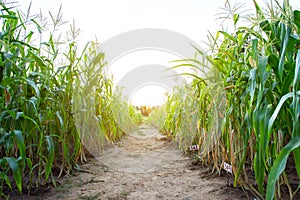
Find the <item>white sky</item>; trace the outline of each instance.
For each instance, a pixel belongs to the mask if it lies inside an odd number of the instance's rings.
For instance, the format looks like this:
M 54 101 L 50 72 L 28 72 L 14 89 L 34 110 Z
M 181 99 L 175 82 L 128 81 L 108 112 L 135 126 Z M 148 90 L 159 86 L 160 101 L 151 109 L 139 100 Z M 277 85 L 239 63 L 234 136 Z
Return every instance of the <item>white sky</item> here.
M 149 105 L 151 106 L 160 105 L 165 101 L 167 100 L 166 95 L 167 90 L 162 87 L 155 85 L 151 85 L 153 86 L 144 86 L 142 90 L 138 90 L 132 97 L 131 104 L 139 106 L 142 102 L 143 105 Z M 155 91 L 155 95 L 162 97 L 163 98 L 154 98 L 150 97 L 153 95 L 149 95 L 149 91 L 151 91 L 153 90 Z M 143 96 L 147 96 L 147 98 L 143 98 L 143 100 L 144 101 L 140 102 L 141 97 L 145 97 Z
M 131 30 L 141 28 L 162 28 L 177 31 L 189 37 L 194 38 L 199 41 L 199 39 L 206 35 L 206 30 L 216 28 L 215 17 L 214 15 L 219 12 L 218 8 L 223 5 L 224 0 L 212 0 L 208 1 L 194 0 L 109 0 L 87 0 L 83 1 L 65 0 L 33 0 L 32 8 L 35 9 L 41 7 L 43 11 L 48 12 L 56 13 L 61 3 L 62 5 L 65 20 L 71 20 L 74 18 L 78 27 L 80 27 L 83 32 L 85 43 L 97 36 L 100 41 L 104 41 L 120 33 Z M 25 1 L 23 0 L 19 2 L 23 5 L 28 5 L 30 1 Z
M 139 28 L 162 28 L 176 31 L 183 34 L 199 43 L 206 39 L 207 30 L 215 30 L 219 28 L 220 21 L 216 20 L 216 14 L 223 12 L 219 9 L 224 6 L 225 0 L 148 0 L 87 0 L 83 1 L 65 0 L 32 0 L 32 12 L 36 14 L 41 7 L 45 14 L 50 11 L 55 15 L 61 3 L 65 21 L 75 20 L 76 24 L 82 30 L 81 41 L 84 43 L 94 39 L 96 35 L 100 42 L 108 39 L 117 34 Z M 230 2 L 241 2 L 245 4 L 247 9 L 253 8 L 253 4 L 252 0 L 230 0 Z M 290 4 L 295 8 L 300 8 L 300 0 L 290 0 Z M 28 0 L 19 0 L 19 4 L 26 9 L 31 1 Z M 265 0 L 256 0 L 263 6 Z
M 83 1 L 67 0 L 32 0 L 32 14 L 39 13 L 40 7 L 46 16 L 50 10 L 55 16 L 60 5 L 62 5 L 64 20 L 69 21 L 75 20 L 76 26 L 80 28 L 82 32 L 79 41 L 83 44 L 97 37 L 99 42 L 103 42 L 118 34 L 135 29 L 144 28 L 160 28 L 172 30 L 182 34 L 192 39 L 202 46 L 204 41 L 206 41 L 207 30 L 214 32 L 220 28 L 220 20 L 216 20 L 216 14 L 222 12 L 219 7 L 224 7 L 225 0 L 87 0 Z M 147 97 L 147 102 L 149 105 L 151 101 L 157 103 L 157 99 L 161 99 L 161 103 L 163 102 L 162 97 L 163 92 L 155 87 L 146 87 L 147 92 L 153 95 Z M 140 65 L 140 60 L 130 59 L 130 63 L 125 57 L 124 60 L 117 61 L 127 67 Z M 134 100 L 135 104 L 141 104 L 146 101 L 145 97 L 145 91 L 140 93 L 140 97 L 137 92 Z M 246 9 L 254 8 L 252 0 L 232 0 L 229 2 L 244 2 L 246 5 Z M 29 0 L 18 0 L 21 7 L 26 10 L 30 2 Z M 290 0 L 290 4 L 295 8 L 300 8 L 300 0 Z M 151 56 L 154 63 L 160 62 L 161 56 Z M 263 6 L 263 0 L 257 0 Z M 141 64 L 149 64 L 150 60 L 146 62 Z

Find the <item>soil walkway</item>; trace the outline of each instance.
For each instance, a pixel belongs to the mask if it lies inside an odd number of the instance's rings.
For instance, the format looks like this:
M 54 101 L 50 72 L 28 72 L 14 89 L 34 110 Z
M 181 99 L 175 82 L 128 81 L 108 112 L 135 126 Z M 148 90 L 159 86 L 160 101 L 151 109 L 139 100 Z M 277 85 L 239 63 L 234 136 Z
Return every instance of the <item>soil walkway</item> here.
M 198 165 L 194 165 L 192 157 L 184 154 L 178 150 L 177 145 L 173 142 L 168 140 L 158 132 L 155 128 L 142 124 L 137 131 L 124 137 L 118 144 L 109 146 L 102 154 L 81 167 L 85 171 L 58 181 L 60 186 L 40 196 L 30 197 L 30 199 L 81 199 L 90 200 L 94 199 L 113 200 L 154 200 L 158 199 L 177 200 L 224 199 L 248 199 L 241 189 L 234 188 L 229 185 L 226 176 L 220 177 L 213 177 L 208 175 L 207 168 Z

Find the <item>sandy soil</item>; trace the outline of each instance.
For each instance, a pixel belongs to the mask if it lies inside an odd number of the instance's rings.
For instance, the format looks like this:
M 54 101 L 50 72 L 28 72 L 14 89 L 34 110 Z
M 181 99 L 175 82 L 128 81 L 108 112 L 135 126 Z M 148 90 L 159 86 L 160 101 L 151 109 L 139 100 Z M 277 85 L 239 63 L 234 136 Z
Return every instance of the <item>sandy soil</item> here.
M 232 187 L 230 183 L 233 178 L 225 175 L 221 177 L 213 177 L 208 174 L 207 168 L 194 164 L 191 156 L 185 155 L 179 151 L 176 144 L 163 136 L 155 129 L 146 125 L 141 125 L 137 131 L 124 137 L 119 143 L 110 146 L 100 155 L 86 164 L 80 166 L 83 171 L 70 177 L 66 177 L 58 181 L 59 184 L 57 188 L 50 188 L 49 191 L 38 194 L 34 196 L 22 196 L 22 199 L 81 199 L 90 200 L 94 199 L 127 200 L 177 199 L 184 200 L 217 199 L 254 199 L 249 197 L 240 189 Z

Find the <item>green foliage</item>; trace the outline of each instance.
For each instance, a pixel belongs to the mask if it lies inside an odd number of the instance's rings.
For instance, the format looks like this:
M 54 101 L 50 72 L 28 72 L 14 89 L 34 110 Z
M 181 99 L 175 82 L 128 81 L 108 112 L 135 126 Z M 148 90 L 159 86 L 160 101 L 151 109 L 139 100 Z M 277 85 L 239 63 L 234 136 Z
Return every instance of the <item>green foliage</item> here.
M 300 137 L 295 137 L 283 148 L 274 162 L 274 163 L 270 171 L 268 181 L 266 193 L 266 199 L 272 199 L 274 198 L 275 190 L 275 185 L 280 175 L 284 170 L 286 166 L 287 160 L 290 153 L 297 148 L 299 148 L 300 146 Z
M 151 111 L 147 119 L 148 119 L 147 122 L 148 122 L 153 126 L 157 128 L 158 128 L 161 133 L 164 133 L 164 130 L 162 128 L 164 124 L 166 117 L 166 112 L 164 108 L 165 107 L 160 106 Z M 165 105 L 167 105 L 166 103 Z
M 174 93 L 168 97 L 166 104 L 153 110 L 149 117 L 150 122 L 159 128 L 161 132 L 177 140 L 181 149 L 187 152 L 189 145 L 199 144 L 199 158 L 203 164 L 210 165 L 215 172 L 220 173 L 224 161 L 232 164 L 234 176 L 234 185 L 238 184 L 251 189 L 259 198 L 281 198 L 280 186 L 289 188 L 291 197 L 299 190 L 291 186 L 288 179 L 283 175 L 289 157 L 300 179 L 300 150 L 299 143 L 300 125 L 299 121 L 300 111 L 300 11 L 293 11 L 286 0 L 282 8 L 276 0 L 277 8 L 269 6 L 269 10 L 265 11 L 253 0 L 257 16 L 249 19 L 250 25 L 246 27 L 238 25 L 243 16 L 227 4 L 235 28 L 233 32 L 219 31 L 216 36 L 210 35 L 211 49 L 207 54 L 196 48 L 196 58 L 175 61 L 177 67 L 191 67 L 195 72 L 183 74 L 193 77 L 193 81 L 181 88 L 174 89 Z M 64 24 L 60 8 L 57 15 L 50 14 L 53 26 L 53 30 L 47 40 L 43 40 L 43 22 L 23 15 L 1 2 L 0 21 L 1 25 L 0 42 L 0 197 L 8 197 L 3 191 L 4 187 L 23 192 L 25 176 L 29 181 L 26 186 L 29 191 L 33 185 L 45 185 L 50 178 L 55 186 L 53 168 L 60 169 L 58 177 L 65 173 L 71 173 L 77 162 L 86 160 L 83 145 L 87 144 L 90 150 L 97 152 L 102 149 L 105 141 L 113 142 L 120 139 L 124 133 L 132 131 L 143 119 L 141 113 L 127 104 L 118 91 L 114 92 L 112 80 L 105 74 L 105 55 L 99 51 L 99 43 L 89 42 L 81 52 L 76 43 L 78 32 L 73 23 L 68 34 L 69 38 L 64 42 L 55 37 L 57 28 Z M 249 169 L 253 170 L 256 183 L 249 182 Z M 65 51 L 61 53 L 59 44 L 64 46 Z
M 8 163 L 10 168 L 12 171 L 14 179 L 15 182 L 19 191 L 22 192 L 22 173 L 20 168 L 18 164 L 18 160 L 16 158 L 12 157 L 4 157 L 4 160 Z
M 188 145 L 199 144 L 199 156 L 203 164 L 211 165 L 214 171 L 220 173 L 224 161 L 232 164 L 235 179 L 234 185 L 238 184 L 251 189 L 260 199 L 267 195 L 266 199 L 282 198 L 281 188 L 287 187 L 292 198 L 292 189 L 297 193 L 297 188 L 290 185 L 289 180 L 282 175 L 288 158 L 293 151 L 293 163 L 300 179 L 300 149 L 298 144 L 299 130 L 300 101 L 299 66 L 300 61 L 299 46 L 300 42 L 299 31 L 299 11 L 292 11 L 291 7 L 286 0 L 283 7 L 275 0 L 276 7 L 269 6 L 267 10 L 261 9 L 257 2 L 253 0 L 256 11 L 256 17 L 252 16 L 246 19 L 251 23 L 247 27 L 239 26 L 239 20 L 244 17 L 230 8 L 228 1 L 225 5 L 230 14 L 235 28 L 233 32 L 218 31 L 215 37 L 211 34 L 209 38 L 211 50 L 207 53 L 197 50 L 195 58 L 176 61 L 176 67 L 191 67 L 196 72 L 188 74 L 195 79 L 187 86 L 177 89 L 169 98 L 163 109 L 160 120 L 164 118 L 164 123 L 158 123 L 162 131 L 179 140 L 179 145 L 183 150 L 187 150 Z M 255 185 L 249 181 L 249 169 L 253 170 L 255 177 Z M 267 194 L 266 191 L 266 177 L 268 177 Z M 275 188 L 276 180 L 281 187 Z
M 134 124 L 141 124 L 143 120 L 143 116 L 142 116 L 141 112 L 138 111 L 137 108 L 132 105 L 131 104 L 128 108 L 128 114 L 133 121 Z
M 50 178 L 55 187 L 55 176 L 59 177 L 63 174 L 72 173 L 75 163 L 86 160 L 83 145 L 89 142 L 91 148 L 97 150 L 101 142 L 119 140 L 125 132 L 134 128 L 141 118 L 134 108 L 130 106 L 112 92 L 112 81 L 106 76 L 104 68 L 104 54 L 100 52 L 97 42 L 89 42 L 81 52 L 76 42 L 78 31 L 73 23 L 67 34 L 68 38 L 64 41 L 59 37 L 55 37 L 58 27 L 66 23 L 62 20 L 61 7 L 56 15 L 50 13 L 53 29 L 45 40 L 44 30 L 45 18 L 32 18 L 0 1 L 0 21 L 1 25 L 0 36 L 0 187 L 0 198 L 7 197 L 3 189 L 5 185 L 12 190 L 17 189 L 21 194 L 25 186 L 24 181 L 29 180 L 25 187 L 29 192 L 32 187 L 46 184 Z M 118 119 L 124 120 L 119 123 L 113 115 L 118 107 Z M 59 174 L 53 174 L 53 169 L 60 169 Z

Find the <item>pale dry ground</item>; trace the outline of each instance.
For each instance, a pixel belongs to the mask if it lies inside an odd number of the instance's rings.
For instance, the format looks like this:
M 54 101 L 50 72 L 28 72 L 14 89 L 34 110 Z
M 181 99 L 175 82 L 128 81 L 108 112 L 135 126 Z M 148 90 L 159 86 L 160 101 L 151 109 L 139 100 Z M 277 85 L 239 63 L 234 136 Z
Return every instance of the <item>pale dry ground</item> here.
M 123 138 L 118 144 L 109 146 L 103 153 L 88 163 L 81 166 L 83 172 L 76 175 L 59 180 L 60 185 L 56 188 L 37 196 L 26 197 L 26 199 L 83 199 L 138 200 L 152 200 L 160 199 L 175 200 L 226 199 L 249 199 L 242 190 L 228 186 L 226 176 L 220 177 L 213 177 L 208 175 L 207 168 L 192 164 L 192 158 L 179 151 L 175 143 L 168 140 L 155 129 L 146 125 L 141 125 L 139 130 Z

